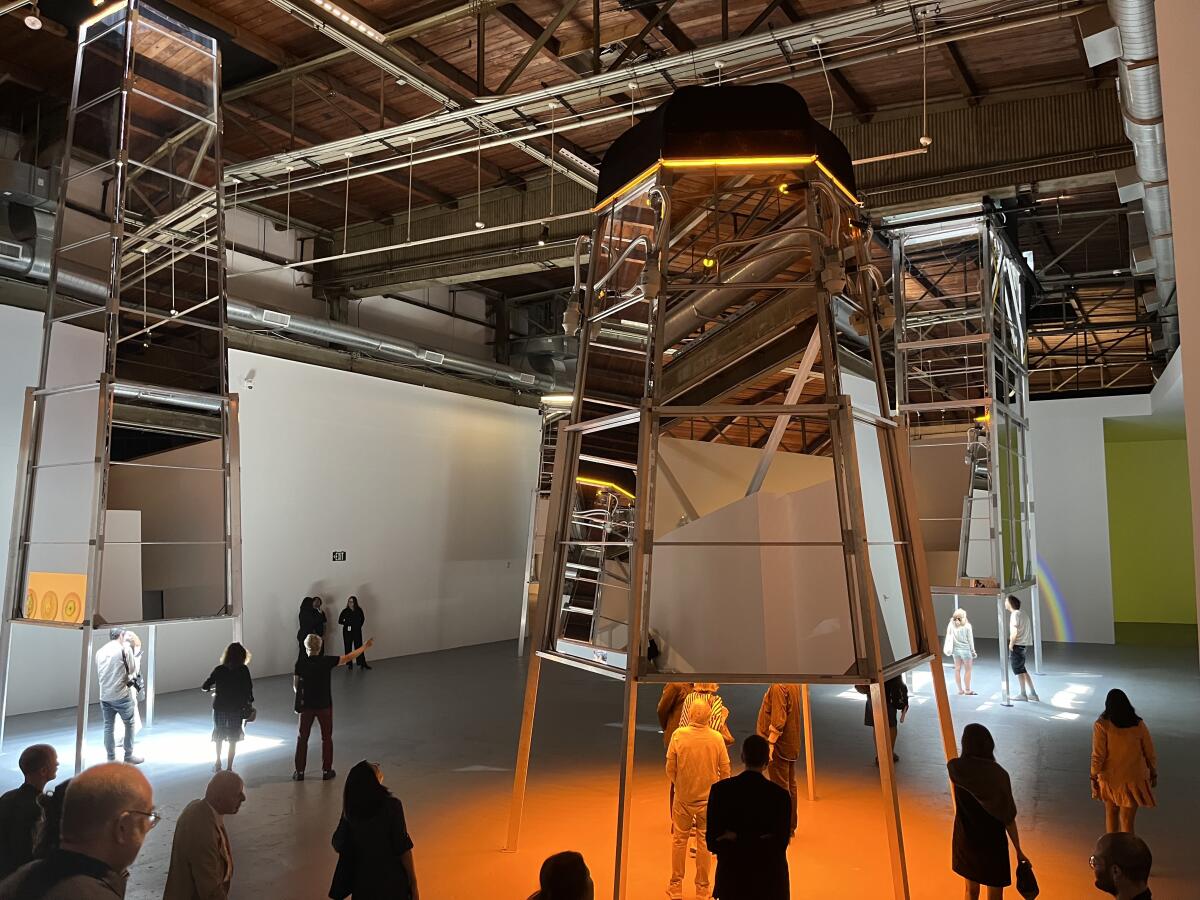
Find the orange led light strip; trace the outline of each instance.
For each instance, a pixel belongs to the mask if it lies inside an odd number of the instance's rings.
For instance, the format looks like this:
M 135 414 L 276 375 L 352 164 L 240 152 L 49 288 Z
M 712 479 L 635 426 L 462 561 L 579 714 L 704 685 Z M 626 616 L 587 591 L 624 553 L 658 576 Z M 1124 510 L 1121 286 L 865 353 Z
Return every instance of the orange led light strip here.
M 597 487 L 608 488 L 626 497 L 631 500 L 636 500 L 635 495 L 616 484 L 612 482 L 580 476 L 576 478 L 576 483 Z
M 661 160 L 663 167 L 670 169 L 703 168 L 735 166 L 798 165 L 809 165 L 817 161 L 817 155 L 797 156 L 728 157 L 716 157 L 706 158 Z
M 685 159 L 661 159 L 636 176 L 592 208 L 592 212 L 597 213 L 607 207 L 614 199 L 623 195 L 636 185 L 653 175 L 659 168 L 684 170 L 689 169 L 735 167 L 780 166 L 806 166 L 815 164 L 820 171 L 855 205 L 860 205 L 861 201 L 820 161 L 817 155 L 808 155 L 745 157 L 720 157 Z

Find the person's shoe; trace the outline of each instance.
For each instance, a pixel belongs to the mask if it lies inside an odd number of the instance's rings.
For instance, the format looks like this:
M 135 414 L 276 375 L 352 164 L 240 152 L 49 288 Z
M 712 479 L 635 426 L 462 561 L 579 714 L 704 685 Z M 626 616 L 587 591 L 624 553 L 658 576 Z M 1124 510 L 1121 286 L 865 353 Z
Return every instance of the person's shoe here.
M 222 771 L 222 765 L 219 761 L 214 763 L 213 768 L 214 773 Z
M 336 772 L 331 769 L 329 770 L 324 770 L 322 774 L 322 780 L 328 781 L 334 779 L 336 776 Z
M 370 670 L 372 667 L 368 664 L 364 663 L 360 666 L 365 670 Z
M 292 776 L 292 780 L 298 782 L 303 781 L 305 777 L 304 773 L 300 771 L 294 771 Z
M 1021 701 L 1025 702 L 1029 701 L 1030 697 L 1025 694 L 1026 693 L 1023 693 L 1011 698 L 1014 701 Z
M 129 755 L 124 758 L 124 763 L 132 765 L 140 765 L 144 762 L 143 758 L 133 755 Z
M 893 755 L 893 762 L 895 763 L 900 761 L 900 757 L 898 755 L 894 754 Z
M 116 759 L 115 755 L 113 756 L 108 756 L 107 758 L 107 762 L 111 763 L 116 761 Z
M 1029 701 L 1034 702 L 1040 702 L 1040 696 L 1035 692 L 1031 692 L 1028 696 Z

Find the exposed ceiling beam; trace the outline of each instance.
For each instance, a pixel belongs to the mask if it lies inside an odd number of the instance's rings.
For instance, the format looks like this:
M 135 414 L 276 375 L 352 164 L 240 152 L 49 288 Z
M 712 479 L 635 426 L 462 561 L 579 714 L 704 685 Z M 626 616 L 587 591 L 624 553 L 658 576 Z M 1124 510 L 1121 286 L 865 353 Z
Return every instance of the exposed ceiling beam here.
M 503 94 L 507 92 L 532 61 L 546 46 L 553 37 L 555 31 L 567 17 L 576 5 L 579 0 L 564 0 L 555 16 L 534 38 L 529 48 L 508 74 L 497 89 L 497 94 Z
M 958 84 L 963 95 L 971 103 L 976 103 L 983 93 L 980 89 L 966 64 L 956 43 L 950 42 L 942 45 L 942 54 L 953 77 Z
M 619 68 L 625 61 L 639 52 L 645 47 L 645 41 L 650 32 L 659 26 L 667 17 L 669 10 L 677 0 L 664 0 L 655 13 L 647 18 L 646 23 L 641 30 L 634 38 L 627 42 L 624 49 L 616 60 L 609 66 L 608 71 Z
M 754 34 L 769 18 L 772 14 L 784 4 L 785 0 L 770 0 L 764 8 L 746 28 L 741 32 L 740 37 L 745 37 Z
M 875 112 L 875 107 L 865 100 L 843 72 L 836 69 L 829 73 L 831 81 L 834 86 L 847 102 L 852 112 L 858 121 L 864 124 L 870 122 Z
M 660 15 L 659 5 L 653 2 L 645 2 L 637 6 L 636 12 L 648 22 L 658 18 L 658 28 L 670 43 L 680 52 L 689 52 L 698 49 L 696 45 L 670 16 L 665 14 Z

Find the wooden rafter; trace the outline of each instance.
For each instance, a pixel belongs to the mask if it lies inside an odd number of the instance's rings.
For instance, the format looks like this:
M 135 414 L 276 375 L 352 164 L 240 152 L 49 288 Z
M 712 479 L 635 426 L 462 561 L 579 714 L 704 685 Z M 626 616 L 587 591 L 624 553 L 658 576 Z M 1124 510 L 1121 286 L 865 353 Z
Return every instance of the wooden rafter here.
M 531 33 L 532 43 L 525 53 L 508 74 L 497 89 L 497 94 L 503 94 L 507 92 L 536 56 L 546 48 L 548 42 L 553 39 L 553 35 L 555 31 L 567 17 L 576 5 L 579 0 L 564 0 L 555 16 L 551 20 L 536 36 Z M 504 9 L 515 9 L 515 7 L 508 7 Z
M 659 4 L 652 2 L 646 2 L 636 6 L 636 12 L 649 22 L 657 17 L 658 21 L 657 27 L 671 44 L 680 52 L 690 52 L 696 50 L 697 46 L 668 14 L 663 14 L 659 18 Z

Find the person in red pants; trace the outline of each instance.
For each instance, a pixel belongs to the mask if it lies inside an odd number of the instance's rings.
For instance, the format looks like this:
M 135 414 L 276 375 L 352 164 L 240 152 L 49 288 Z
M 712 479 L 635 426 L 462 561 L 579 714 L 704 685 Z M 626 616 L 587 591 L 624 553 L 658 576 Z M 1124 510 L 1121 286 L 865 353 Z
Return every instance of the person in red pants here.
M 296 695 L 295 711 L 299 713 L 299 727 L 295 757 L 294 781 L 303 781 L 306 766 L 308 741 L 314 718 L 319 722 L 322 742 L 322 780 L 334 779 L 332 734 L 333 726 L 330 674 L 335 667 L 352 662 L 373 645 L 373 639 L 368 639 L 362 646 L 340 657 L 322 654 L 323 640 L 319 635 L 309 634 L 304 641 L 306 655 L 296 662 L 293 685 Z

